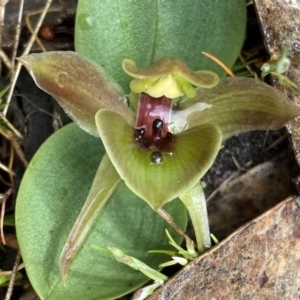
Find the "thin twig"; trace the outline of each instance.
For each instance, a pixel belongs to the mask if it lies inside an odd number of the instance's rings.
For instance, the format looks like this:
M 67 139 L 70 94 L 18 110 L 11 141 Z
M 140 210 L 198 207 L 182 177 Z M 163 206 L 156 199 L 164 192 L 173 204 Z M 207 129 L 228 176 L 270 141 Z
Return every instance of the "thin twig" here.
M 0 182 L 4 184 L 5 186 L 10 187 L 14 187 L 14 184 L 11 183 L 7 181 L 0 175 Z M 0 170 L 1 168 L 1 162 L 0 164 Z M 15 175 L 14 172 L 13 175 Z
M 15 61 L 19 44 L 20 39 L 21 27 L 22 16 L 23 14 L 24 0 L 20 0 L 20 5 L 18 19 L 17 23 L 15 39 L 14 46 L 12 54 L 11 62 L 12 66 L 11 71 L 12 69 L 12 73 L 13 72 L 15 64 Z
M 30 19 L 30 17 L 40 14 L 43 10 L 37 10 L 39 11 L 35 11 L 28 14 L 25 19 L 26 25 L 31 34 L 35 33 L 34 32 L 34 31 L 31 24 Z M 46 49 L 41 41 L 37 35 L 35 40 L 40 47 L 43 52 L 46 52 Z
M 173 218 L 162 208 L 159 208 L 159 209 L 155 211 L 167 222 L 170 226 L 182 236 L 186 239 L 185 240 L 191 244 L 194 242 L 185 234 L 185 233 L 175 222 Z
M 10 141 L 14 150 L 22 162 L 25 168 L 28 166 L 28 162 L 19 144 L 11 132 L 11 136 Z
M 232 155 L 232 159 L 237 169 L 243 172 L 247 171 L 244 167 L 243 168 L 237 159 L 234 155 Z
M 27 120 L 31 114 L 35 113 L 36 112 L 40 112 L 45 113 L 45 114 L 50 116 L 54 119 L 58 119 L 60 118 L 54 115 L 56 114 L 52 114 L 41 108 L 32 101 L 27 97 L 22 94 L 19 94 L 17 93 L 13 95 L 18 96 L 22 98 L 28 102 L 37 109 L 36 111 L 32 111 L 31 113 L 27 115 L 25 121 L 27 121 Z M 62 128 L 62 123 L 61 126 Z
M 266 130 L 264 138 L 262 147 L 262 151 L 265 151 L 265 148 L 267 143 L 267 139 L 269 134 L 269 130 Z
M 246 62 L 242 55 L 243 54 L 239 54 L 239 58 L 243 64 L 244 64 L 246 68 L 253 77 L 255 77 L 255 72 L 253 72 L 250 66 Z
M 206 201 L 207 203 L 219 192 L 221 188 L 233 179 L 239 175 L 241 171 L 239 170 L 233 173 L 225 180 L 219 185 L 219 187 L 214 190 L 209 196 L 210 197 L 207 197 Z
M 2 201 L 1 205 L 0 222 L 0 229 L 1 241 L 4 246 L 6 244 L 3 229 L 4 222 L 5 208 L 7 199 L 10 197 L 13 192 L 13 188 L 9 188 L 7 192 L 5 194 L 1 194 Z
M 282 142 L 286 139 L 288 138 L 288 134 L 286 134 L 282 136 L 277 139 L 270 145 L 266 148 L 264 150 L 265 152 L 268 151 Z
M 12 272 L 11 278 L 9 284 L 6 295 L 5 300 L 10 300 L 12 295 L 14 284 L 16 276 L 16 275 L 20 261 L 21 256 L 20 251 L 21 250 L 18 250 L 15 261 L 14 266 Z
M 8 169 L 5 165 L 0 162 L 0 169 L 1 169 L 6 172 L 9 173 L 12 171 Z M 12 172 L 13 175 L 16 175 L 14 174 L 16 173 Z
M 8 164 L 8 169 L 10 170 L 9 175 L 10 180 L 13 185 L 14 181 L 14 177 L 12 173 L 13 164 L 15 155 L 14 146 L 14 141 L 12 138 L 11 143 L 12 147 L 10 147 L 9 159 Z
M 0 49 L 2 49 L 2 39 L 4 24 L 5 10 L 5 6 L 8 1 L 9 0 L 0 0 Z M 1 68 L 1 59 L 0 61 L 0 75 L 2 71 Z M 3 59 L 1 55 L 0 57 Z
M 0 163 L 0 168 L 7 172 L 9 176 L 10 181 L 10 185 L 12 185 L 13 187 L 14 181 L 14 175 L 15 175 L 12 169 L 14 158 L 14 150 L 12 145 L 10 142 L 10 147 L 9 160 L 8 165 L 7 167 Z M 0 129 L 0 132 L 7 140 L 11 142 L 11 139 L 9 133 L 12 135 L 9 131 L 8 131 L 6 135 Z
M 24 138 L 20 132 L 12 125 L 4 115 L 0 112 L 0 118 L 7 127 L 19 138 L 23 140 Z
M 44 10 L 40 10 L 32 12 L 27 15 L 25 20 L 26 24 L 27 27 L 31 34 L 33 34 L 33 29 L 30 20 L 30 18 L 41 13 Z M 46 52 L 46 49 L 40 38 L 37 35 L 36 37 L 36 41 L 39 46 L 43 52 Z M 50 8 L 52 9 L 48 11 L 50 12 L 61 12 L 63 11 L 63 7 L 54 7 L 55 8 Z M 62 5 L 60 6 L 63 6 L 63 3 L 59 3 Z
M 28 55 L 37 35 L 43 21 L 52 2 L 52 0 L 47 0 L 44 10 L 40 17 L 33 34 L 22 55 L 22 56 L 27 55 Z M 19 74 L 21 69 L 22 64 L 18 61 L 16 68 L 8 95 L 6 105 L 2 113 L 6 116 L 9 104 L 10 104 L 12 96 L 16 83 Z
M 13 271 L 1 271 L 0 273 L 0 277 L 3 276 L 8 276 L 12 275 Z M 19 271 L 25 268 L 25 264 L 23 263 L 19 264 L 19 265 L 17 269 L 17 271 Z
M 13 271 L 1 271 L 0 273 L 0 277 L 3 276 L 8 276 L 12 275 Z M 25 265 L 26 264 L 22 263 L 18 266 L 17 271 L 19 271 L 24 268 L 25 268 Z
M 7 130 L 5 133 L 4 131 L 0 129 L 0 134 L 6 138 L 11 144 L 16 153 L 23 163 L 26 168 L 28 165 L 28 163 L 21 148 L 14 135 L 11 131 Z
M 0 50 L 0 57 L 2 60 L 2 61 L 8 69 L 12 69 L 12 64 L 10 60 L 3 50 L 1 48 Z M 1 63 L 0 65 L 0 73 L 1 71 Z

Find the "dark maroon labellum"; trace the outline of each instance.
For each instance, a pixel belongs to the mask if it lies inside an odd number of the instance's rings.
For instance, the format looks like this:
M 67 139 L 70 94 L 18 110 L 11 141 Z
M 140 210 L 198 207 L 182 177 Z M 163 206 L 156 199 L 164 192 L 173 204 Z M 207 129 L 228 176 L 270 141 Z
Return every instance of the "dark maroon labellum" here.
M 162 163 L 163 159 L 163 155 L 162 153 L 158 151 L 155 151 L 151 153 L 150 158 L 153 163 L 158 164 Z
M 171 132 L 168 132 L 169 128 L 172 108 L 172 100 L 164 96 L 159 98 L 154 98 L 143 92 L 139 97 L 138 109 L 137 110 L 136 126 L 134 130 L 134 137 L 139 146 L 143 149 L 147 149 L 151 151 L 151 161 L 155 163 L 161 163 L 163 159 L 163 154 L 172 153 L 173 143 L 175 138 Z

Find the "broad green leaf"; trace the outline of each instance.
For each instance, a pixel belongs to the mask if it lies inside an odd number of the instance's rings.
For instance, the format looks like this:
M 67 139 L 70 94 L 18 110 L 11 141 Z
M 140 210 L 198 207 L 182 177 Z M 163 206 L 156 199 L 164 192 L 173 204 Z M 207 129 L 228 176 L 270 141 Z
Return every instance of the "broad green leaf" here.
M 60 130 L 44 143 L 29 165 L 22 182 L 17 200 L 16 213 L 16 229 L 22 255 L 30 281 L 41 299 L 53 300 L 114 299 L 136 288 L 147 281 L 147 277 L 118 262 L 113 258 L 100 253 L 89 246 L 93 244 L 103 247 L 117 247 L 155 268 L 167 258 L 162 256 L 146 254 L 146 250 L 169 248 L 164 232 L 166 225 L 162 219 L 143 201 L 134 194 L 121 182 L 110 198 L 100 216 L 91 227 L 90 231 L 70 269 L 65 287 L 61 278 L 59 270 L 60 255 L 88 194 L 99 163 L 105 151 L 100 139 L 92 137 L 78 128 L 74 123 Z M 176 200 L 166 207 L 175 219 L 178 225 L 184 228 L 186 223 L 186 211 L 181 202 Z M 176 234 L 176 241 L 181 241 Z
M 141 0 L 137 1 L 125 0 L 120 1 L 112 0 L 79 0 L 76 17 L 75 38 L 75 45 L 76 51 L 92 59 L 105 67 L 127 93 L 129 90 L 130 77 L 125 74 L 121 67 L 123 59 L 127 58 L 133 60 L 140 67 L 146 67 L 166 56 L 176 57 L 182 60 L 193 70 L 208 70 L 216 72 L 220 75 L 224 75 L 224 71 L 212 61 L 202 55 L 202 51 L 209 52 L 231 67 L 237 58 L 244 40 L 246 20 L 246 8 L 245 1 L 230 0 L 224 1 L 198 0 L 183 1 L 173 0 L 155 1 Z
M 233 135 L 253 130 L 276 130 L 282 127 L 290 120 L 300 115 L 300 107 L 293 103 L 287 100 L 286 96 L 279 91 L 268 85 L 260 81 L 249 78 L 237 78 L 229 78 L 221 79 L 220 84 L 211 89 L 198 89 L 196 97 L 179 103 L 178 107 L 179 111 L 175 112 L 172 119 L 174 127 L 178 129 L 183 126 L 190 128 L 206 123 L 211 123 L 217 125 L 221 128 L 224 138 L 228 138 Z M 202 105 L 201 110 L 196 108 Z
M 94 136 L 99 136 L 95 124 L 94 117 L 97 111 L 102 108 L 109 108 L 123 115 L 130 122 L 134 122 L 133 115 L 126 105 L 126 100 L 124 92 L 108 73 L 99 65 L 79 54 L 70 51 L 66 52 L 49 52 L 21 57 L 20 60 L 30 73 L 38 87 L 53 96 L 74 121 L 83 129 Z
M 221 146 L 222 136 L 219 128 L 213 125 L 207 124 L 197 127 L 174 136 L 174 139 L 170 148 L 163 154 L 164 156 L 162 163 L 158 164 L 151 162 L 150 156 L 153 150 L 147 149 L 142 149 L 135 140 L 133 128 L 129 125 L 123 117 L 114 112 L 102 109 L 96 115 L 96 123 L 107 152 L 116 169 L 128 187 L 144 200 L 155 210 L 159 208 L 167 202 L 177 197 L 191 189 L 207 171 L 214 161 Z

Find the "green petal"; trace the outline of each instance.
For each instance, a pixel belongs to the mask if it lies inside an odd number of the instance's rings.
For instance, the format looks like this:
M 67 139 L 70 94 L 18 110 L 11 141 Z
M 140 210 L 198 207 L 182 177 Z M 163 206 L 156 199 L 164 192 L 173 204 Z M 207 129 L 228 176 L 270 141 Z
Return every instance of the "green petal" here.
M 156 62 L 152 65 L 148 67 L 144 68 L 138 68 L 133 60 L 126 59 L 123 61 L 122 66 L 125 72 L 129 75 L 134 78 L 141 79 L 158 78 L 170 74 L 174 74 L 178 77 L 184 79 L 190 83 L 196 86 L 206 88 L 210 88 L 217 85 L 219 81 L 218 75 L 210 71 L 193 71 L 183 62 L 180 59 L 172 57 L 164 57 Z
M 148 203 L 155 210 L 159 208 L 165 203 L 190 190 L 211 166 L 221 146 L 222 136 L 221 132 L 217 126 L 207 124 L 199 126 L 187 131 L 174 136 L 174 140 L 170 149 L 164 156 L 163 162 L 160 164 L 151 163 L 150 156 L 153 150 L 145 149 L 140 148 L 134 138 L 134 130 L 126 121 L 123 117 L 112 111 L 106 110 L 100 110 L 96 115 L 96 122 L 99 132 L 109 156 L 116 169 L 129 188 Z
M 66 282 L 67 274 L 72 263 L 79 250 L 82 248 L 83 243 L 89 232 L 92 225 L 103 209 L 106 203 L 116 188 L 120 180 L 120 177 L 111 163 L 109 157 L 105 154 L 103 157 L 94 179 L 91 189 L 82 209 L 68 238 L 61 255 L 60 267 L 60 271 L 63 281 Z
M 121 114 L 131 122 L 135 122 L 132 114 L 126 105 L 126 100 L 125 95 L 121 88 L 107 72 L 100 66 L 88 59 L 76 53 L 71 52 L 48 52 L 40 54 L 33 54 L 19 59 L 27 69 L 35 81 L 37 86 L 54 97 L 74 121 L 84 130 L 93 135 L 98 136 L 98 132 L 95 124 L 94 117 L 97 111 L 102 108 L 109 108 Z
M 195 98 L 182 101 L 179 105 L 179 111 L 175 112 L 172 118 L 173 125 L 178 130 L 185 127 L 190 128 L 206 123 L 214 124 L 220 127 L 224 138 L 228 138 L 232 135 L 253 130 L 276 130 L 282 127 L 290 120 L 300 115 L 300 107 L 287 100 L 284 94 L 268 85 L 260 81 L 249 78 L 237 78 L 229 78 L 221 79 L 219 85 L 211 89 L 198 89 L 197 94 Z

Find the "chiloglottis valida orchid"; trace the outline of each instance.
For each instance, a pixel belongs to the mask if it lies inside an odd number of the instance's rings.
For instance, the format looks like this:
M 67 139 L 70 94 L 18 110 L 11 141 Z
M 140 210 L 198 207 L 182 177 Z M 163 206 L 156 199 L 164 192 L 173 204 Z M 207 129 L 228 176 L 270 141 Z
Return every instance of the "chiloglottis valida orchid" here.
M 124 180 L 127 186 L 155 210 L 159 210 L 165 203 L 179 197 L 187 207 L 195 228 L 198 248 L 201 251 L 210 246 L 210 241 L 207 218 L 202 219 L 206 212 L 205 201 L 199 181 L 213 163 L 222 145 L 222 141 L 235 134 L 253 130 L 277 130 L 287 122 L 300 114 L 300 108 L 287 100 L 283 94 L 262 82 L 248 78 L 219 78 L 215 73 L 208 71 L 193 71 L 185 64 L 177 58 L 165 57 L 146 68 L 138 68 L 133 61 L 127 59 L 123 60 L 123 70 L 134 78 L 130 84 L 131 92 L 127 97 L 118 84 L 102 67 L 74 52 L 47 52 L 42 54 L 33 54 L 20 59 L 39 87 L 54 97 L 74 121 L 84 130 L 93 135 L 101 138 L 107 152 L 101 162 L 95 177 L 90 193 L 66 244 L 61 259 L 61 273 L 64 279 L 72 262 L 93 221 L 99 214 L 120 180 Z

